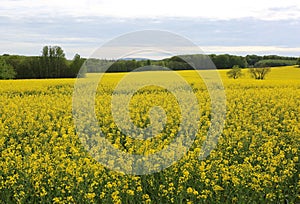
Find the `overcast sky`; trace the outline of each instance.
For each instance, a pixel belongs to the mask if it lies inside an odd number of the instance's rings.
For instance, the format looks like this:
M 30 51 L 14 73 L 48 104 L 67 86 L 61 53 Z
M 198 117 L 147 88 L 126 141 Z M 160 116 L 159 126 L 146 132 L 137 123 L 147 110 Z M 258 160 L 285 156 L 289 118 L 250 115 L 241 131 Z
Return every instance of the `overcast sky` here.
M 149 1 L 137 0 L 83 0 L 79 1 L 69 0 L 53 0 L 49 1 L 33 0 L 1 0 L 0 15 L 0 43 L 1 47 L 0 54 L 40 55 L 42 47 L 46 45 L 60 45 L 65 51 L 68 58 L 72 58 L 76 52 L 86 57 L 91 55 L 93 51 L 109 40 L 126 33 L 139 30 L 150 29 L 164 30 L 173 32 L 189 39 L 199 46 L 205 53 L 226 53 L 243 55 L 248 54 L 273 54 L 295 56 L 300 56 L 300 0 L 253 0 L 249 1 L 233 0 L 210 0 L 206 1 L 192 0 L 177 1 L 173 0 L 153 0 Z

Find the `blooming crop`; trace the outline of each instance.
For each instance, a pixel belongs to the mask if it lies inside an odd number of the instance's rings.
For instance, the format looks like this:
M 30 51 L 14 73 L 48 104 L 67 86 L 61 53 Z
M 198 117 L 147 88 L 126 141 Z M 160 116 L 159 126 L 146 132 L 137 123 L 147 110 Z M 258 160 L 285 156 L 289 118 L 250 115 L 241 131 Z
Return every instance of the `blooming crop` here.
M 75 80 L 67 79 L 0 81 L 0 203 L 168 203 L 285 203 L 297 203 L 300 199 L 299 163 L 300 131 L 300 80 L 272 79 L 272 71 L 269 78 L 263 82 L 246 78 L 237 80 L 227 79 L 223 72 L 227 103 L 227 112 L 225 126 L 217 146 L 205 160 L 199 160 L 199 153 L 210 124 L 210 99 L 204 83 L 195 79 L 193 71 L 179 72 L 191 85 L 198 99 L 201 117 L 199 130 L 193 145 L 185 156 L 170 167 L 158 173 L 139 176 L 127 175 L 109 170 L 97 162 L 83 147 L 76 133 L 72 116 L 72 94 Z M 124 74 L 107 74 L 98 88 L 95 105 L 96 113 L 99 124 L 106 137 L 115 147 L 127 153 L 148 155 L 160 150 L 170 143 L 177 131 L 180 120 L 180 110 L 172 93 L 158 87 L 145 87 L 136 93 L 130 102 L 131 118 L 136 126 L 145 127 L 149 124 L 148 113 L 150 106 L 161 106 L 165 111 L 167 116 L 166 125 L 162 132 L 152 139 L 143 141 L 123 134 L 114 123 L 109 109 L 112 91 Z M 184 146 L 179 146 L 177 151 L 183 151 Z M 165 155 L 165 159 L 170 159 L 173 155 Z M 130 166 L 129 162 L 123 165 Z

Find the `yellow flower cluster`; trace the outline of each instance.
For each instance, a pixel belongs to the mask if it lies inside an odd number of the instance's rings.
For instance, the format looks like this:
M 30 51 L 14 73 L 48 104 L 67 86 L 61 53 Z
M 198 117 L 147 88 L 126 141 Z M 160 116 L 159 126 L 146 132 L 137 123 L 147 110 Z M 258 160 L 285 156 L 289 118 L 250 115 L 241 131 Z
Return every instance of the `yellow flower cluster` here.
M 296 203 L 300 201 L 299 161 L 300 133 L 300 79 L 288 80 L 272 79 L 272 74 L 265 82 L 246 78 L 238 80 L 224 79 L 227 104 L 226 122 L 217 146 L 205 160 L 199 160 L 199 154 L 210 124 L 211 112 L 209 95 L 203 82 L 199 81 L 192 70 L 179 72 L 191 85 L 199 102 L 200 126 L 194 142 L 188 153 L 176 163 L 160 172 L 141 176 L 127 175 L 110 170 L 96 161 L 83 147 L 76 132 L 72 115 L 72 96 L 75 79 L 49 80 L 30 80 L 0 81 L 0 203 L 286 203 Z M 95 105 L 97 118 L 102 131 L 115 148 L 127 153 L 141 155 L 150 155 L 163 149 L 174 139 L 178 131 L 178 126 L 181 122 L 180 109 L 175 97 L 166 89 L 155 87 L 144 87 L 135 94 L 130 102 L 130 117 L 135 125 L 142 128 L 149 127 L 149 109 L 154 106 L 162 106 L 167 116 L 165 125 L 160 134 L 151 139 L 142 140 L 123 134 L 114 122 L 110 109 L 111 95 L 115 87 L 124 74 L 106 74 L 98 88 Z M 164 160 L 173 160 L 175 155 L 165 155 Z M 106 151 L 94 149 L 101 157 Z M 186 146 L 178 146 L 178 151 L 185 151 Z M 131 168 L 130 161 L 123 164 Z M 226 72 L 221 72 L 221 76 L 226 76 Z M 123 161 L 108 161 L 112 163 Z

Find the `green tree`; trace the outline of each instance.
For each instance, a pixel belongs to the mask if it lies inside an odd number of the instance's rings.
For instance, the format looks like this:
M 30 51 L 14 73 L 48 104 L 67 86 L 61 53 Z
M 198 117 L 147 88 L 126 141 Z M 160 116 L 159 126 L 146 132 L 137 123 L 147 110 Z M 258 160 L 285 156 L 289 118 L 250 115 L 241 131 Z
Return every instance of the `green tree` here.
M 52 46 L 50 50 L 53 52 L 53 63 L 52 61 L 54 76 L 57 77 L 61 77 L 64 72 L 64 71 L 66 68 L 66 61 L 65 54 L 61 47 L 57 46 L 54 46 L 53 48 Z
M 152 65 L 151 64 L 151 62 L 148 58 L 146 64 L 148 66 Z
M 262 80 L 266 78 L 264 77 L 272 70 L 268 67 L 265 67 L 261 68 L 250 68 L 249 71 L 252 77 L 258 80 Z
M 217 55 L 214 57 L 212 59 L 214 63 L 217 68 L 229 68 L 233 66 L 230 66 L 230 62 L 229 55 L 227 54 L 223 54 L 221 55 Z
M 42 50 L 42 53 L 41 64 L 44 70 L 43 71 L 42 75 L 44 75 L 41 77 L 49 76 L 50 63 L 49 54 L 49 47 L 51 46 L 44 46 Z
M 61 47 L 57 46 L 44 46 L 42 50 L 41 65 L 42 63 L 43 70 L 44 72 L 43 77 L 51 77 L 49 78 L 58 77 L 62 77 L 63 73 L 65 73 L 67 68 L 66 60 L 64 52 Z
M 297 61 L 297 64 L 300 68 L 300 56 Z
M 16 73 L 13 67 L 7 63 L 6 62 L 4 59 L 0 58 L 0 79 L 11 79 L 15 78 L 16 74 Z
M 71 77 L 76 77 L 76 75 L 81 78 L 85 77 L 85 75 L 87 71 L 87 70 L 86 66 L 83 66 L 82 70 L 81 68 L 84 63 L 84 59 L 81 58 L 79 54 L 75 54 L 75 55 L 70 66 L 71 73 L 70 74 Z
M 246 60 L 248 64 L 250 67 L 254 67 L 255 64 L 261 60 L 262 60 L 263 57 L 255 55 L 247 55 L 246 58 Z
M 242 69 L 237 65 L 236 65 L 232 67 L 232 69 L 227 72 L 227 76 L 230 78 L 236 79 L 242 76 Z
M 246 57 L 237 56 L 233 55 L 229 55 L 229 64 L 227 64 L 231 67 L 235 67 L 233 66 L 237 65 L 242 68 L 248 67 L 247 66 L 247 62 L 245 58 Z

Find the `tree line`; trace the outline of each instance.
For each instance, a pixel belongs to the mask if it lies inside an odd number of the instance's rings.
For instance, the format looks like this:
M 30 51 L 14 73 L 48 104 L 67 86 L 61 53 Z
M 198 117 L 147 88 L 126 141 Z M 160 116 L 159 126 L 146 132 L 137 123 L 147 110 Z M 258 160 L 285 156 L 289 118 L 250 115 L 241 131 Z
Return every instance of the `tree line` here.
M 53 78 L 72 78 L 77 77 L 79 71 L 84 62 L 85 59 L 81 58 L 79 54 L 76 54 L 72 60 L 67 60 L 64 52 L 62 48 L 58 46 L 44 46 L 41 53 L 41 56 L 27 56 L 11 55 L 5 54 L 0 57 L 0 78 L 5 79 L 9 79 L 13 78 L 20 79 L 28 79 Z M 83 77 L 84 73 L 81 74 Z
M 211 54 L 212 55 L 208 55 L 208 56 L 212 61 L 215 65 L 217 69 L 226 69 L 231 68 L 235 66 L 239 66 L 241 68 L 253 68 L 265 67 L 288 66 L 299 64 L 300 66 L 300 58 L 292 57 L 288 57 L 273 55 L 258 56 L 258 55 L 237 56 L 235 55 L 223 54 L 219 55 Z M 193 57 L 195 58 L 190 61 L 199 61 L 199 59 L 203 58 L 203 56 L 198 54 L 194 55 L 192 55 L 176 56 L 162 61 L 172 62 L 170 67 L 173 68 L 172 66 L 174 66 L 174 62 L 180 62 L 184 64 L 183 58 L 184 59 L 188 59 L 188 57 Z M 177 67 L 175 63 L 175 68 Z
M 105 72 L 127 72 L 132 71 L 139 67 L 148 66 L 147 70 L 154 70 L 158 68 L 155 66 L 161 66 L 166 67 L 172 70 L 190 70 L 196 68 L 200 69 L 209 66 L 205 63 L 209 59 L 214 63 L 217 69 L 226 69 L 231 68 L 235 66 L 242 68 L 256 68 L 265 67 L 288 66 L 295 65 L 298 63 L 300 66 L 300 60 L 294 57 L 286 57 L 274 55 L 262 56 L 255 55 L 239 56 L 226 54 L 218 55 L 213 54 L 209 55 L 194 54 L 196 55 L 191 55 L 173 56 L 173 57 L 160 60 L 137 60 L 133 59 L 129 60 L 122 59 L 118 60 L 89 59 L 86 61 L 87 72 L 101 72 L 107 69 L 109 69 Z M 193 64 L 187 63 L 192 62 Z
M 137 59 L 121 59 L 117 60 L 97 59 L 87 59 L 81 58 L 79 54 L 76 54 L 72 60 L 67 60 L 64 52 L 62 48 L 58 46 L 43 46 L 40 56 L 27 56 L 9 55 L 5 54 L 0 57 L 0 79 L 7 79 L 14 78 L 18 79 L 33 78 L 73 78 L 78 76 L 83 77 L 86 72 L 101 72 L 106 70 L 106 72 L 129 72 L 134 70 L 137 68 L 146 66 L 146 70 L 158 70 L 157 66 L 167 67 L 172 70 L 190 70 L 190 69 L 207 67 L 206 63 L 208 59 L 214 63 L 217 69 L 227 69 L 236 66 L 240 68 L 252 68 L 267 67 L 284 66 L 300 64 L 300 58 L 271 55 L 262 56 L 254 55 L 240 56 L 225 54 L 217 55 L 213 54 L 209 55 L 204 55 L 200 54 L 175 56 L 161 60 Z M 82 66 L 83 68 L 81 73 L 78 73 Z M 193 64 L 187 63 L 192 62 Z

